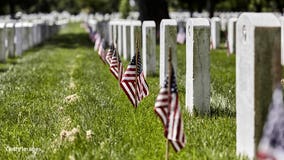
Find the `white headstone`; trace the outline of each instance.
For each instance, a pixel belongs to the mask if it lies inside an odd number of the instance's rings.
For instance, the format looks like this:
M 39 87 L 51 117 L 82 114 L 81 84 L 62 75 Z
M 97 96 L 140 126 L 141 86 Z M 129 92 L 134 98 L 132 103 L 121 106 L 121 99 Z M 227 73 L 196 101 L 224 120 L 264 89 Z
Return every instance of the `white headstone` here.
M 5 23 L 0 23 L 0 62 L 5 62 L 7 58 L 6 51 L 6 44 L 4 43 L 7 43 L 7 37 L 6 39 L 7 35 L 5 25 Z
M 29 46 L 27 38 L 28 36 L 28 32 L 29 28 L 28 27 L 28 23 L 27 22 L 23 22 L 22 27 L 23 25 L 22 34 L 22 45 L 23 51 L 28 49 L 28 44 Z
M 243 13 L 239 18 L 237 22 L 237 28 L 236 61 L 236 117 L 237 129 L 236 134 L 237 154 L 245 155 L 252 159 L 254 158 L 257 146 L 261 137 L 264 123 L 272 95 L 272 91 L 276 83 L 280 83 L 281 77 L 280 46 L 280 24 L 278 19 L 272 13 Z
M 160 86 L 162 86 L 164 82 L 166 76 L 168 72 L 168 58 L 169 48 L 171 48 L 172 57 L 172 61 L 174 69 L 175 69 L 175 73 L 177 73 L 177 59 L 176 46 L 177 28 L 177 24 L 176 20 L 172 19 L 163 19 L 160 24 L 160 76 Z
M 22 35 L 22 31 L 23 27 L 22 22 L 17 22 L 15 25 L 15 50 L 16 56 L 21 56 L 23 51 L 22 46 L 22 38 L 23 40 Z
M 230 18 L 228 24 L 228 34 L 227 41 L 228 41 L 227 43 L 229 51 L 230 54 L 235 53 L 236 41 L 236 26 L 237 18 Z
M 209 55 L 210 51 L 210 25 L 208 20 L 204 18 L 192 18 L 187 21 L 186 26 L 186 106 L 189 112 L 193 113 L 195 106 L 196 111 L 202 114 L 210 113 L 210 59 Z
M 33 44 L 34 45 L 38 44 L 38 40 L 37 37 L 38 39 L 37 34 L 38 36 L 37 27 L 37 23 L 35 23 L 33 22 L 32 32 Z
M 130 56 L 131 46 L 130 41 L 131 43 L 130 29 L 131 31 L 131 22 L 129 21 L 124 21 L 123 26 L 123 56 L 125 60 L 130 60 Z
M 28 48 L 32 48 L 34 43 L 33 42 L 33 24 L 29 22 L 28 25 L 28 37 L 25 38 L 28 40 Z
M 284 65 L 284 17 L 282 17 L 280 18 L 281 28 L 281 64 Z
M 144 21 L 142 27 L 142 46 L 143 64 L 143 68 L 145 76 L 150 75 L 152 75 L 156 73 L 156 26 L 154 21 Z
M 113 21 L 109 21 L 109 38 L 110 46 L 112 42 L 113 44 Z
M 141 21 L 140 21 L 134 20 L 136 21 L 131 21 L 131 27 L 130 31 L 131 30 L 130 34 L 131 40 L 131 58 L 135 55 L 137 51 L 136 48 L 136 42 L 138 42 L 138 46 L 140 51 L 141 51 L 142 38 L 141 37 L 142 35 L 141 30 Z
M 97 31 L 97 21 L 94 19 L 89 19 L 89 25 L 91 26 L 92 30 L 93 31 Z
M 14 40 L 15 34 L 15 27 L 14 29 L 15 25 L 14 27 L 15 24 L 12 22 L 10 22 L 6 24 L 7 35 L 8 45 L 8 56 L 12 58 L 15 57 L 15 47 L 14 42 L 15 38 Z
M 114 47 L 117 47 L 117 41 L 118 37 L 117 30 L 118 26 L 117 28 L 117 21 L 113 21 L 112 30 L 112 34 L 113 42 L 116 46 Z
M 218 17 L 215 17 L 211 18 L 211 37 L 212 49 L 217 49 L 215 48 L 219 47 L 220 41 L 220 35 L 221 25 L 220 18 Z
M 117 22 L 117 30 L 118 34 L 117 32 L 118 37 L 116 38 L 118 38 L 117 41 L 117 50 L 119 54 L 123 56 L 124 55 L 123 50 L 123 24 L 122 26 L 123 21 L 121 20 Z
M 225 32 L 227 28 L 228 23 L 228 19 L 226 17 L 222 16 L 220 19 L 221 26 L 221 30 Z
M 42 41 L 42 36 L 41 31 L 42 33 L 41 28 L 42 22 L 40 21 L 35 22 L 38 24 L 36 25 L 37 27 L 36 31 L 37 29 L 37 37 L 36 40 L 37 38 L 37 43 L 35 44 L 40 44 Z

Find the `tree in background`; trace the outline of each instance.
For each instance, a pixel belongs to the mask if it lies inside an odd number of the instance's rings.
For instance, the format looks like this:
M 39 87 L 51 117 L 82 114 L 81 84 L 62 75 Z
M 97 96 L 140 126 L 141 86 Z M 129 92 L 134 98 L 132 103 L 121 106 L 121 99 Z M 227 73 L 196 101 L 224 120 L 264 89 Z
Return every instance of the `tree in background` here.
M 120 0 L 119 11 L 121 14 L 121 18 L 125 18 L 124 19 L 128 17 L 126 16 L 128 16 L 130 11 L 130 7 L 129 0 Z
M 168 6 L 171 11 L 189 11 L 192 13 L 195 11 L 201 12 L 206 10 L 210 13 L 210 17 L 213 16 L 215 11 L 237 11 L 276 12 L 283 12 L 284 4 L 284 0 L 130 0 L 136 2 L 136 7 L 131 6 L 132 9 L 138 7 L 140 15 L 139 20 L 154 20 L 158 26 L 162 18 L 169 18 Z M 91 13 L 99 12 L 100 13 L 106 13 L 117 12 L 120 3 L 120 11 L 122 11 L 124 17 L 126 17 L 126 14 L 129 10 L 129 0 L 0 0 L 0 14 L 10 14 L 13 18 L 15 13 L 19 11 L 26 13 L 36 13 L 41 12 L 45 13 L 50 12 L 54 10 L 58 11 L 62 11 L 64 10 L 74 14 L 81 12 L 82 10 Z
M 140 15 L 139 16 L 139 20 L 143 21 L 146 20 L 154 20 L 157 26 L 159 26 L 162 19 L 168 19 L 169 17 L 168 4 L 166 0 L 136 0 L 136 4 L 137 3 L 139 7 L 139 11 Z M 160 27 L 155 27 L 158 28 Z
M 118 10 L 119 1 L 115 0 L 83 0 L 85 1 L 81 1 L 81 8 L 85 8 L 91 13 L 96 13 L 94 12 L 102 13 L 106 13 L 117 12 Z
M 37 13 L 41 12 L 44 13 L 48 13 L 52 11 L 67 11 L 73 14 L 79 13 L 81 10 L 85 9 L 85 11 L 92 13 L 98 12 L 101 13 L 107 13 L 116 12 L 118 11 L 118 7 L 119 1 L 107 0 L 0 0 L 0 14 L 10 14 L 12 18 L 16 12 L 20 11 L 26 13 Z

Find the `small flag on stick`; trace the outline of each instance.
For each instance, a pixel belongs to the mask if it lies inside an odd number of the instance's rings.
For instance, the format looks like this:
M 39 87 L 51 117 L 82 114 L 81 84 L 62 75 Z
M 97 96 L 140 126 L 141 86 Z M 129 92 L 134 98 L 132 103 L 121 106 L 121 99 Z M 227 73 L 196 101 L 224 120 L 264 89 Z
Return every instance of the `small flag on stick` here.
M 258 160 L 283 160 L 284 158 L 284 110 L 283 95 L 281 86 L 280 83 L 276 89 L 275 89 L 273 93 L 272 102 L 270 105 L 266 123 L 265 124 L 263 130 L 263 134 L 259 144 L 258 147 L 257 155 L 256 155 Z
M 177 36 L 177 43 L 182 44 L 184 44 L 186 39 L 186 36 L 185 31 L 183 27 L 179 27 L 179 30 Z
M 97 51 L 98 50 L 100 45 L 102 42 L 101 36 L 99 35 L 97 35 L 95 39 L 94 51 Z
M 113 53 L 110 64 L 110 70 L 111 72 L 120 83 L 121 78 L 123 74 L 123 66 L 121 62 L 120 57 L 115 48 L 113 51 Z
M 149 95 L 149 90 L 148 85 L 145 79 L 145 77 L 143 73 L 142 66 L 141 57 L 137 46 L 137 51 L 136 55 L 134 55 L 131 61 L 122 77 L 122 79 L 120 85 L 123 90 L 126 94 L 133 105 L 133 106 L 137 107 L 138 103 L 144 98 Z
M 100 57 L 100 58 L 103 62 L 104 64 L 106 61 L 106 57 L 105 46 L 105 42 L 103 39 L 99 45 L 99 48 L 98 53 Z
M 109 65 L 111 65 L 111 61 L 114 49 L 114 45 L 112 44 L 107 52 L 106 56 L 106 60 Z
M 180 151 L 185 145 L 186 141 L 183 127 L 183 123 L 181 114 L 181 110 L 179 104 L 178 97 L 178 93 L 175 75 L 173 67 L 172 68 L 171 58 L 169 58 L 169 73 L 162 88 L 161 88 L 156 100 L 154 109 L 156 113 L 160 118 L 163 124 L 165 132 L 164 134 L 167 139 L 172 145 L 176 152 Z M 167 144 L 166 159 L 168 159 L 168 146 Z

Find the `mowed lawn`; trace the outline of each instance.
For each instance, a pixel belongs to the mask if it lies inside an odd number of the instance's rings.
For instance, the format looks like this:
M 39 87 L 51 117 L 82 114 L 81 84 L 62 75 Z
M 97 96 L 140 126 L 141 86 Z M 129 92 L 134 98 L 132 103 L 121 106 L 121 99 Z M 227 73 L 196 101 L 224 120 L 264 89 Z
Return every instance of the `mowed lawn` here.
M 159 76 L 147 77 L 147 81 L 150 89 L 150 95 L 139 104 L 138 108 L 134 109 L 110 72 L 108 66 L 103 64 L 93 49 L 93 44 L 89 41 L 87 33 L 77 24 L 70 24 L 57 35 L 39 46 L 24 53 L 23 57 L 11 60 L 0 66 L 0 159 L 96 159 L 116 159 L 120 160 L 147 159 L 164 159 L 166 142 L 161 121 L 155 114 L 153 110 L 156 97 L 159 91 Z M 178 60 L 178 86 L 180 101 L 183 113 L 187 143 L 185 148 L 176 154 L 171 146 L 170 151 L 170 159 L 214 159 L 218 160 L 239 159 L 236 155 L 236 133 L 235 84 L 235 55 L 227 57 L 226 49 L 214 50 L 210 55 L 211 62 L 210 66 L 211 78 L 211 113 L 205 116 L 195 115 L 190 117 L 185 108 L 185 45 L 178 45 Z M 87 138 L 85 133 L 90 130 L 94 133 Z M 70 132 L 73 128 L 74 136 L 69 136 L 65 130 Z M 123 62 L 126 69 L 127 62 Z M 159 56 L 157 51 L 157 61 Z

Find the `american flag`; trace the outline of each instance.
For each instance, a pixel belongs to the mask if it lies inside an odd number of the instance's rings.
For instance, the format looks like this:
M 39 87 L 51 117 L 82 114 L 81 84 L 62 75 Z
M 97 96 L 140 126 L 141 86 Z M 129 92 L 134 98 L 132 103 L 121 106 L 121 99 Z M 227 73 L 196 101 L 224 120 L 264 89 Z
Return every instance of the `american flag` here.
M 259 160 L 266 160 L 270 159 L 273 160 L 283 160 L 284 158 L 284 110 L 283 95 L 281 86 L 279 85 L 274 91 L 273 93 L 272 102 L 269 107 L 269 110 L 266 123 L 265 124 L 263 130 L 263 134 L 259 144 L 258 147 L 257 155 L 256 155 Z
M 183 27 L 180 27 L 179 31 L 177 35 L 177 43 L 182 44 L 184 44 L 186 39 L 186 35 Z
M 92 27 L 88 24 L 86 22 L 85 25 L 87 32 L 89 32 L 89 38 L 91 38 L 93 33 Z
M 122 77 L 122 79 L 120 85 L 123 90 L 126 94 L 133 105 L 133 106 L 137 107 L 138 103 L 145 97 L 149 95 L 149 90 L 148 85 L 145 79 L 142 68 L 141 57 L 139 52 L 138 51 L 137 61 L 137 65 L 136 62 L 136 55 L 134 55 L 131 61 Z M 137 68 L 137 73 L 136 70 L 136 66 Z M 135 88 L 136 85 L 136 90 Z M 137 84 L 136 82 L 137 80 Z
M 114 48 L 112 58 L 111 57 L 110 69 L 111 72 L 115 77 L 117 79 L 120 81 L 122 77 L 123 73 L 123 66 L 120 59 L 119 55 Z
M 95 41 L 94 50 L 97 51 L 98 50 L 100 45 L 102 41 L 101 36 L 97 33 L 95 36 Z
M 185 137 L 182 118 L 181 114 L 181 110 L 179 104 L 178 98 L 178 94 L 176 80 L 173 68 L 172 71 L 171 80 L 171 84 L 170 88 L 171 92 L 169 95 L 168 90 L 168 78 L 166 79 L 164 84 L 162 88 L 161 88 L 156 100 L 154 110 L 156 113 L 160 118 L 163 124 L 164 128 L 164 134 L 165 136 L 171 143 L 176 152 L 180 151 L 185 145 L 186 142 Z
M 106 59 L 105 45 L 105 41 L 103 40 L 102 40 L 99 47 L 98 53 L 102 61 L 105 63 Z
M 99 33 L 97 31 L 93 31 L 92 33 L 91 31 L 90 37 L 92 42 L 95 43 L 96 39 L 99 37 Z
M 106 60 L 109 65 L 111 65 L 111 61 L 114 49 L 114 47 L 112 44 L 107 52 L 106 56 Z

